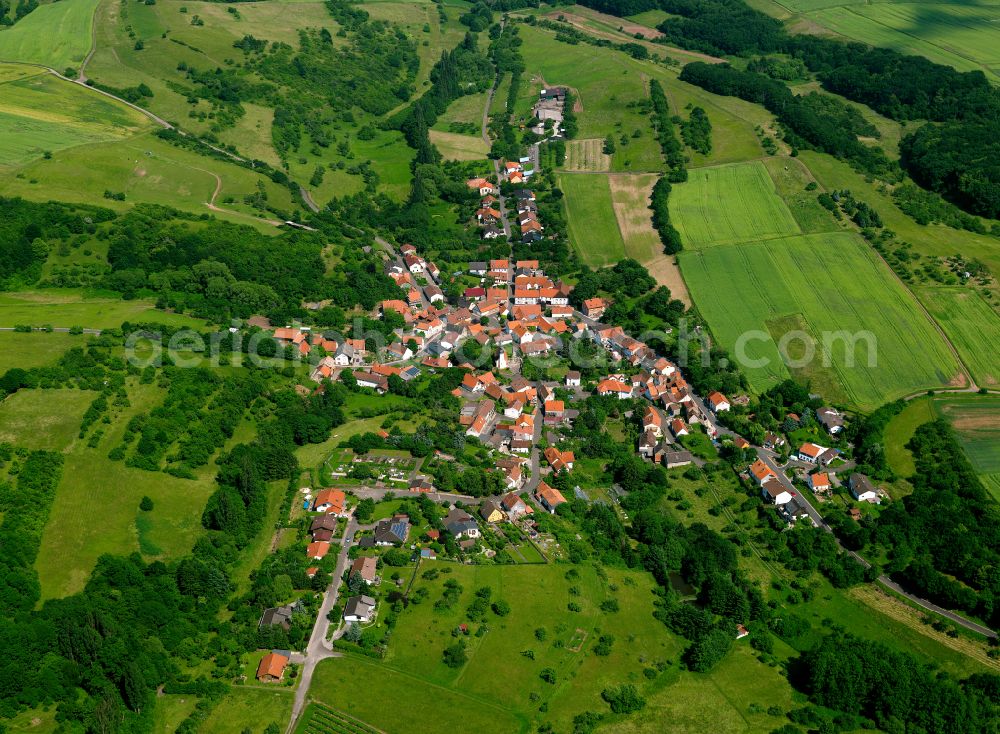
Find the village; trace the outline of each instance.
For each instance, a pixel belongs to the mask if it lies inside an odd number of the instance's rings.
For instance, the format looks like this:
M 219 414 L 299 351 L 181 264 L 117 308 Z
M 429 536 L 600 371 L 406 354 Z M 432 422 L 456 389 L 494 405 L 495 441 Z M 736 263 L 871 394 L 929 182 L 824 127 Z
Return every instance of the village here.
M 574 303 L 572 285 L 547 275 L 538 260 L 500 258 L 469 262 L 463 272 L 445 273 L 411 243 L 394 248 L 385 243 L 385 274 L 400 287 L 400 297 L 383 301 L 370 317 L 400 323 L 383 346 L 358 338 L 337 338 L 294 325 L 272 331 L 279 345 L 313 364 L 310 377 L 320 391 L 328 380 L 376 395 L 388 395 L 393 381 L 412 382 L 458 367 L 464 375 L 451 393 L 461 405 L 454 418 L 463 435 L 487 451 L 498 491 L 483 498 L 439 490 L 424 461 L 396 455 L 359 456 L 350 451 L 331 457 L 329 478 L 336 486 L 302 489 L 310 578 L 323 568 L 333 575 L 305 653 L 274 649 L 261 659 L 256 678 L 263 682 L 283 680 L 286 666 L 333 654 L 337 646 L 367 640 L 369 647 L 380 647 L 379 610 L 395 594 L 404 593 L 422 564 L 496 562 L 504 552 L 507 562 L 547 562 L 560 558 L 560 546 L 541 521 L 575 498 L 591 501 L 586 492 L 565 482 L 577 461 L 569 441 L 582 402 L 589 396 L 629 402 L 626 415 L 637 427 L 636 453 L 647 462 L 671 470 L 702 465 L 724 445 L 749 457 L 739 475 L 789 528 L 802 521 L 831 530 L 814 505 L 828 502 L 834 488 L 844 487 L 858 504 L 880 504 L 889 495 L 841 457 L 841 450 L 808 439 L 790 447 L 788 437 L 769 432 L 759 447 L 724 426 L 723 416 L 748 397 L 695 393 L 678 366 L 619 327 L 600 321 L 613 302 L 597 296 Z M 541 241 L 546 236 L 529 182 L 535 157 L 496 163 L 496 179 L 469 179 L 465 185 L 480 198 L 473 222 L 484 240 Z M 566 89 L 543 89 L 534 110 L 540 135 L 559 136 Z M 842 435 L 846 416 L 827 406 L 807 417 L 832 444 Z M 292 604 L 262 611 L 260 627 L 289 625 L 297 609 Z M 536 363 L 561 379 L 528 379 L 524 373 Z M 449 301 L 445 283 L 468 283 Z M 861 510 L 855 505 L 846 509 L 853 520 L 861 519 Z M 401 572 L 416 564 L 409 580 Z

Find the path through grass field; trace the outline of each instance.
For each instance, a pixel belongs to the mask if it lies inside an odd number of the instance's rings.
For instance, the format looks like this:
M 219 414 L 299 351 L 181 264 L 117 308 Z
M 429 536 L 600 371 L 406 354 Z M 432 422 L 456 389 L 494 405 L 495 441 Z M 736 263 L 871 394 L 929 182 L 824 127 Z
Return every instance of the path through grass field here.
M 100 0 L 62 0 L 40 6 L 8 29 L 0 30 L 0 61 L 14 61 L 38 64 L 53 68 L 60 72 L 83 61 L 91 47 L 95 12 Z
M 968 366 L 977 385 L 981 387 L 993 387 L 1000 384 L 1000 317 L 978 292 L 968 286 L 923 288 L 917 289 L 917 295 L 945 332 L 964 362 Z

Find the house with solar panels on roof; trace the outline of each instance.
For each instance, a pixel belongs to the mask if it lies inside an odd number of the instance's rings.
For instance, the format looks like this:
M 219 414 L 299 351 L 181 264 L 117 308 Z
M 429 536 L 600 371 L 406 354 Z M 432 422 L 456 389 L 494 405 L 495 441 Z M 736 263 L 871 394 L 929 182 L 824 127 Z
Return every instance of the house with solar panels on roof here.
M 391 518 L 382 520 L 377 525 L 374 532 L 374 543 L 378 546 L 391 546 L 404 544 L 408 536 L 410 528 L 409 518 L 405 515 L 396 515 Z

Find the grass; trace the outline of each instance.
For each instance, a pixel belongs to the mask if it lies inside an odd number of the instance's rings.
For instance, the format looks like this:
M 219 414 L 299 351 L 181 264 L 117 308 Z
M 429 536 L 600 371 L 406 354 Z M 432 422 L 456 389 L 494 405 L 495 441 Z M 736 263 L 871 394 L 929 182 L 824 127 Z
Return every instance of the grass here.
M 0 442 L 11 443 L 35 450 L 62 451 L 72 446 L 76 441 L 83 414 L 97 395 L 96 392 L 71 389 L 51 390 L 22 390 L 6 398 L 0 405 Z
M 682 645 L 653 616 L 653 581 L 647 574 L 609 569 L 604 580 L 592 566 L 575 566 L 578 578 L 565 578 L 570 565 L 494 566 L 458 566 L 442 561 L 419 568 L 453 569 L 430 581 L 418 574 L 415 589 L 428 588 L 428 596 L 418 604 L 411 604 L 398 620 L 387 657 L 383 663 L 352 657 L 320 663 L 310 692 L 316 699 L 387 732 L 422 731 L 420 722 L 433 718 L 437 727 L 510 732 L 527 731 L 531 719 L 551 722 L 557 731 L 568 730 L 573 716 L 584 710 L 607 711 L 599 692 L 608 685 L 632 681 L 643 691 L 654 691 L 671 680 L 672 669 L 650 682 L 641 674 L 644 667 L 676 659 Z M 509 616 L 500 618 L 488 612 L 489 631 L 481 637 L 471 634 L 466 638 L 469 661 L 459 670 L 449 668 L 441 662 L 441 650 L 454 642 L 451 631 L 466 619 L 465 611 L 480 586 L 487 586 L 513 607 Z M 433 604 L 442 596 L 445 579 L 455 579 L 464 588 L 460 598 L 449 611 L 436 611 Z M 590 652 L 598 637 L 607 631 L 616 637 L 610 655 L 602 658 Z M 351 681 L 362 678 L 370 683 L 369 696 L 343 696 Z M 597 607 L 607 596 L 617 599 L 621 611 L 606 614 Z M 554 686 L 539 679 L 539 672 L 548 666 L 557 673 Z M 545 627 L 545 640 L 536 639 L 535 629 Z M 568 611 L 569 601 L 579 603 L 581 612 Z M 583 646 L 577 653 L 570 648 L 583 637 Z M 520 653 L 531 649 L 534 659 Z M 394 701 L 392 708 L 379 702 Z M 546 712 L 536 713 L 542 703 Z
M 270 723 L 277 723 L 283 730 L 291 715 L 294 694 L 291 689 L 264 686 L 244 687 L 235 686 L 231 688 L 198 730 L 207 734 L 228 734 L 248 729 L 252 731 L 262 731 Z
M 886 449 L 886 457 L 890 467 L 898 474 L 904 477 L 911 477 L 915 471 L 914 459 L 912 453 L 905 447 L 919 426 L 934 420 L 936 416 L 929 400 L 920 399 L 910 402 L 904 410 L 892 419 L 886 428 L 884 444 Z
M 204 325 L 202 321 L 180 314 L 156 310 L 150 302 L 142 300 L 126 301 L 112 296 L 73 289 L 45 289 L 34 291 L 19 291 L 0 294 L 0 326 L 11 327 L 21 324 L 39 326 L 47 324 L 57 327 L 70 327 L 76 325 L 99 329 L 120 327 L 123 322 L 153 322 L 166 325 L 198 327 Z
M 827 28 L 855 40 L 877 46 L 892 48 L 903 53 L 921 55 L 935 62 L 951 66 L 961 71 L 981 70 L 998 82 L 1000 63 L 1000 53 L 991 30 L 1000 20 L 1000 6 L 990 4 L 934 3 L 880 3 L 872 5 L 857 4 L 846 7 L 821 8 L 808 13 L 810 19 Z
M 123 139 L 151 126 L 148 118 L 131 108 L 49 74 L 37 75 L 3 83 L 0 87 L 0 127 L 4 131 L 0 145 L 0 166 L 22 164 L 42 156 L 45 151 L 57 151 L 71 147 Z
M 774 186 L 775 191 L 785 203 L 802 232 L 806 234 L 821 232 L 837 231 L 838 226 L 831 214 L 818 203 L 816 191 L 806 191 L 806 186 L 814 180 L 811 173 L 798 158 L 781 156 L 767 158 L 762 162 Z
M 64 353 L 73 346 L 81 346 L 85 344 L 85 337 L 70 335 L 66 333 L 44 333 L 36 332 L 30 333 L 0 332 L 0 374 L 13 367 L 18 367 L 26 369 L 53 363 Z
M 779 196 L 765 166 L 759 162 L 748 163 L 690 170 L 688 181 L 674 186 L 670 199 L 671 220 L 680 232 L 684 246 L 694 250 L 723 244 L 763 240 L 800 233 L 800 228 L 788 207 Z
M 611 170 L 611 156 L 603 152 L 604 139 L 599 138 L 593 138 L 567 141 L 564 170 L 571 171 L 600 172 Z
M 140 410 L 147 410 L 162 397 L 160 389 L 150 386 L 133 386 L 129 391 L 132 407 L 112 425 L 97 448 L 90 448 L 77 437 L 83 415 L 97 393 L 70 389 L 20 391 L 0 403 L 0 440 L 24 447 L 62 452 L 65 457 L 63 477 L 57 491 L 36 566 L 39 573 L 43 598 L 62 597 L 82 589 L 98 557 L 104 553 L 125 554 L 140 550 L 150 558 L 175 558 L 190 550 L 195 538 L 201 533 L 200 511 L 215 485 L 209 476 L 196 482 L 130 468 L 107 459 L 106 454 L 119 441 L 127 421 Z M 154 499 L 154 510 L 140 514 L 138 506 L 143 495 Z
M 469 135 L 431 130 L 429 134 L 431 141 L 438 149 L 445 160 L 475 160 L 486 159 L 489 149 L 480 135 Z
M 631 20 L 641 25 L 654 28 L 668 18 L 671 14 L 659 9 L 653 9 L 638 14 L 627 16 Z
M 444 113 L 440 115 L 432 129 L 448 133 L 450 123 L 472 124 L 479 128 L 482 122 L 482 117 L 488 95 L 488 91 L 474 94 L 465 95 L 452 102 Z
M 1000 384 L 1000 354 L 995 346 L 1000 343 L 1000 316 L 977 291 L 964 287 L 936 287 L 932 288 L 922 288 L 917 291 L 918 296 L 945 332 L 959 353 L 964 363 L 968 366 L 977 385 L 991 387 Z
M 859 408 L 872 409 L 890 399 L 923 388 L 948 385 L 960 377 L 958 365 L 938 333 L 903 287 L 857 236 L 844 233 L 793 236 L 759 244 L 707 248 L 700 251 L 681 252 L 680 260 L 685 279 L 699 308 L 719 341 L 731 351 L 742 337 L 743 354 L 735 353 L 755 389 L 764 389 L 791 374 L 779 356 L 776 345 L 781 336 L 802 329 L 819 345 L 815 357 L 793 371 L 796 377 L 812 380 L 812 389 L 833 399 L 841 398 Z M 845 330 L 855 340 L 849 353 L 844 342 L 830 337 Z M 801 348 L 802 342 L 793 337 L 789 346 Z M 802 356 L 789 349 L 791 358 Z
M 62 72 L 66 67 L 80 63 L 91 48 L 94 16 L 99 0 L 62 0 L 40 6 L 9 29 L 0 31 L 0 59 L 45 65 Z
M 585 263 L 593 267 L 601 267 L 613 265 L 625 257 L 625 244 L 618 226 L 612 201 L 608 176 L 597 174 L 565 174 L 558 177 L 559 185 L 565 195 L 570 241 L 580 254 Z

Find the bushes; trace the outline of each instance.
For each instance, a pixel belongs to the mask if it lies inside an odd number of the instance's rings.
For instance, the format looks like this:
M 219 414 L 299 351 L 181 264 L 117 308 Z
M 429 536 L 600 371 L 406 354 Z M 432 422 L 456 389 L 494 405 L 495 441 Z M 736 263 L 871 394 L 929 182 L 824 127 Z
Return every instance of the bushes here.
M 620 714 L 629 714 L 640 710 L 645 707 L 646 703 L 645 699 L 640 696 L 635 686 L 631 684 L 625 684 L 615 687 L 610 687 L 603 690 L 601 694 L 602 698 L 608 703 L 613 713 Z
M 665 254 L 675 254 L 681 251 L 683 247 L 679 233 L 671 223 L 668 204 L 671 185 L 667 177 L 661 177 L 654 186 L 652 190 L 650 208 L 653 212 L 652 217 L 653 226 L 657 229 Z
M 687 175 L 682 147 L 675 134 L 673 122 L 670 115 L 669 106 L 666 96 L 659 81 L 654 79 L 650 83 L 650 98 L 653 108 L 653 112 L 651 121 L 664 158 L 669 170 L 667 177 L 671 182 L 679 182 L 687 180 Z

